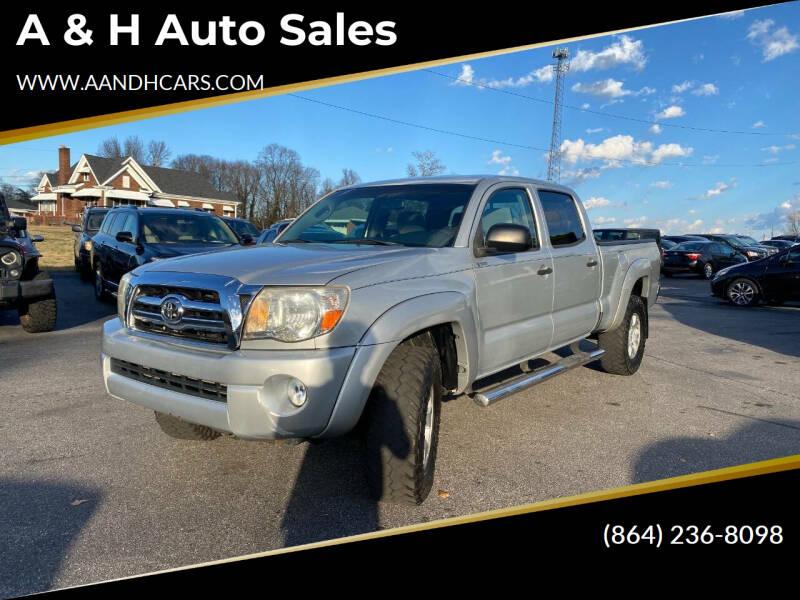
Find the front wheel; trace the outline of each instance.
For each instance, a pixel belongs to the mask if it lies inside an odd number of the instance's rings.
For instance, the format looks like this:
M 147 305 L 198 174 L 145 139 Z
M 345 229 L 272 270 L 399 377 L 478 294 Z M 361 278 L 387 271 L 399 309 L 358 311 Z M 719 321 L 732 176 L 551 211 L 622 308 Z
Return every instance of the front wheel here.
M 727 299 L 733 304 L 739 306 L 751 306 L 756 304 L 759 297 L 758 288 L 754 282 L 745 278 L 739 278 L 731 282 L 728 286 L 726 292 Z
M 384 364 L 377 378 L 366 407 L 366 439 L 367 477 L 372 495 L 377 499 L 406 504 L 421 504 L 429 494 L 433 481 L 437 451 L 441 403 L 442 378 L 439 357 L 434 349 L 415 346 L 405 342 L 395 349 Z
M 57 312 L 57 303 L 54 293 L 46 297 L 30 302 L 23 304 L 18 310 L 21 325 L 26 332 L 31 333 L 47 332 L 53 330 L 56 322 Z M 49 279 L 49 274 L 40 271 L 32 280 L 36 280 Z
M 621 325 L 610 331 L 598 334 L 598 346 L 605 351 L 600 359 L 603 369 L 609 373 L 623 375 L 632 375 L 637 371 L 642 361 L 645 345 L 645 332 L 646 312 L 644 302 L 641 297 L 632 295 L 629 300 L 625 316 Z

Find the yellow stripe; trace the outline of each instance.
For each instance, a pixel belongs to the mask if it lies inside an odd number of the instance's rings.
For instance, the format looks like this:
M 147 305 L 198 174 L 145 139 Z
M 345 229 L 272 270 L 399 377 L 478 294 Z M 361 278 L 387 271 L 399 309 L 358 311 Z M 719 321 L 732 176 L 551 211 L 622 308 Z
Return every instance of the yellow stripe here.
M 564 498 L 550 500 L 417 524 L 302 545 L 239 556 L 111 580 L 116 581 L 150 575 L 180 571 L 189 569 L 325 547 L 421 531 L 542 511 L 658 492 L 796 469 L 800 469 L 800 455 L 786 457 L 676 477 L 576 495 Z
M 690 21 L 707 17 L 701 16 L 644 26 L 633 27 L 595 34 L 565 38 L 544 42 L 411 64 L 272 87 L 261 90 L 255 90 L 126 111 L 4 131 L 0 133 L 0 146 L 45 137 L 70 133 L 83 130 L 120 124 L 148 118 L 153 118 L 273 96 L 401 73 L 464 61 L 502 55 L 516 52 L 610 35 L 646 29 L 658 26 Z

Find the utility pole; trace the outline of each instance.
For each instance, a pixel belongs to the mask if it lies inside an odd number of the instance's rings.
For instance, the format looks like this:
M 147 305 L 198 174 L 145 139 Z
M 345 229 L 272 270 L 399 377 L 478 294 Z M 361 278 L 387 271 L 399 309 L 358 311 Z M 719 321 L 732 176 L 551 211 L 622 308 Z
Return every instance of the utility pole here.
M 569 51 L 567 47 L 560 48 L 556 47 L 551 56 L 557 61 L 553 66 L 555 77 L 555 93 L 554 112 L 547 175 L 547 180 L 559 182 L 560 176 L 560 157 L 562 114 L 564 77 L 569 68 Z

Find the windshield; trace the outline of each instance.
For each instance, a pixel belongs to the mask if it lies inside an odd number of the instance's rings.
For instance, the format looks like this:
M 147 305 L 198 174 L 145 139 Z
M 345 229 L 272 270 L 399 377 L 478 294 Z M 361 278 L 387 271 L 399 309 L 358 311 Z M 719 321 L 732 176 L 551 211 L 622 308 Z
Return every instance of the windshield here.
M 87 219 L 86 229 L 90 231 L 95 231 L 99 230 L 107 211 L 99 211 L 90 213 Z
M 239 220 L 228 221 L 229 226 L 234 230 L 236 234 L 240 237 L 248 233 L 252 238 L 257 238 L 260 234 L 259 230 L 252 224 L 249 221 Z
M 730 245 L 737 249 L 743 249 L 744 243 L 740 240 L 735 237 L 731 236 L 720 237 L 721 239 Z
M 278 243 L 300 242 L 385 244 L 421 247 L 441 247 L 452 246 L 465 208 L 474 189 L 474 185 L 429 183 L 364 187 L 341 190 L 326 197 L 292 223 L 279 239 Z
M 747 236 L 736 236 L 737 238 L 743 242 L 748 245 L 758 245 L 757 241 L 751 237 Z
M 144 242 L 152 244 L 217 244 L 222 245 L 237 244 L 238 240 L 230 229 L 217 217 L 202 213 L 195 214 L 177 213 L 173 214 L 157 213 L 143 213 L 141 214 Z

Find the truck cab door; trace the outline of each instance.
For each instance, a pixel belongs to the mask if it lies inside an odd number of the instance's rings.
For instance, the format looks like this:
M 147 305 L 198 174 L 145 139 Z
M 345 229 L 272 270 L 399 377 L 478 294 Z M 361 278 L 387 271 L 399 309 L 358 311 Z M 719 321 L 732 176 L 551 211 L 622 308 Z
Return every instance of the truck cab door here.
M 551 343 L 553 328 L 551 313 L 553 293 L 552 262 L 549 249 L 541 243 L 539 220 L 532 198 L 532 190 L 526 185 L 504 183 L 490 187 L 485 194 L 478 212 L 478 220 L 473 228 L 473 269 L 476 282 L 477 305 L 481 334 L 479 353 L 479 377 L 501 370 L 548 349 Z M 484 250 L 485 237 L 490 227 L 498 224 L 514 224 L 528 227 L 533 241 L 532 247 L 526 251 L 501 253 Z
M 584 212 L 578 207 L 576 199 L 561 191 L 538 189 L 537 194 L 541 204 L 552 253 L 554 294 L 553 307 L 554 337 L 552 347 L 559 347 L 590 334 L 596 326 L 600 315 L 601 269 L 599 251 L 590 232 L 588 221 L 584 222 Z

